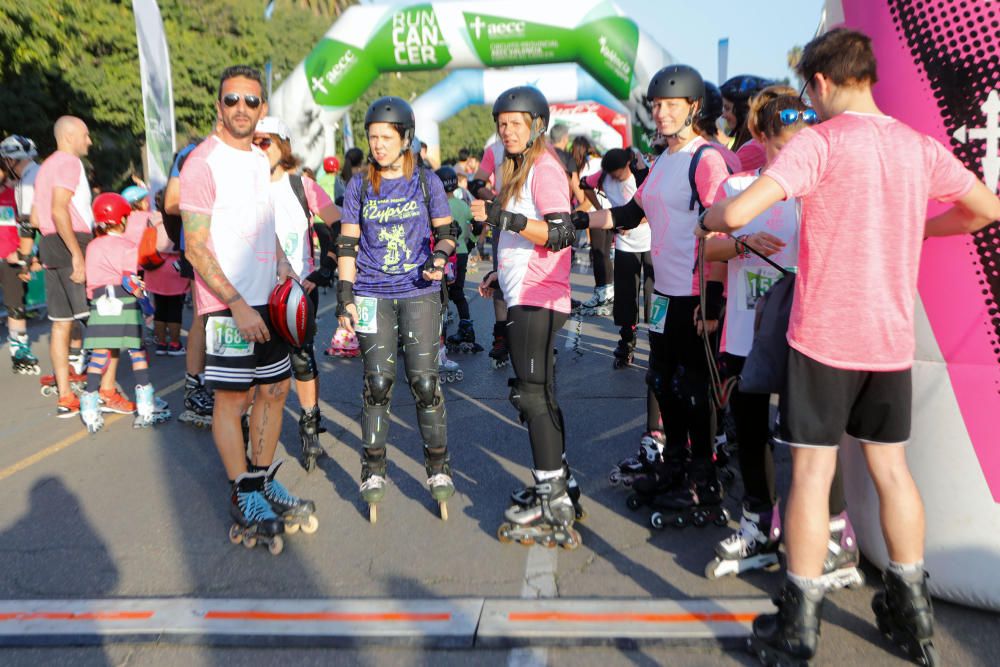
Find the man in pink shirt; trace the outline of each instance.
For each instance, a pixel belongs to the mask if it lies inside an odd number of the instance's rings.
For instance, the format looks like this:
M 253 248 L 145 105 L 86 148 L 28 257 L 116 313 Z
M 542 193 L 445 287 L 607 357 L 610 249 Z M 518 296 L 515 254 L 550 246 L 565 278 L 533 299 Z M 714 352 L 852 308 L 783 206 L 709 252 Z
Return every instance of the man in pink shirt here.
M 885 590 L 872 601 L 878 620 L 914 658 L 933 665 L 933 617 L 923 569 L 924 515 L 922 502 L 907 465 L 904 446 L 909 438 L 912 395 L 910 372 L 915 348 L 914 315 L 918 265 L 924 238 L 971 233 L 1000 217 L 1000 201 L 940 143 L 881 113 L 871 93 L 878 75 L 869 37 L 854 31 L 836 28 L 807 44 L 798 71 L 823 123 L 797 133 L 759 179 L 743 193 L 710 209 L 699 232 L 736 230 L 779 201 L 794 197 L 802 204 L 799 269 L 789 327 L 788 388 L 781 398 L 780 439 L 792 446 L 793 473 L 785 524 L 788 578 L 778 600 L 779 614 L 756 619 L 750 648 L 764 661 L 810 659 L 816 651 L 823 595 L 822 573 L 829 535 L 827 499 L 837 459 L 837 446 L 844 432 L 860 441 L 881 503 L 882 527 L 891 561 L 884 575 Z M 925 220 L 928 199 L 955 203 L 946 213 Z
M 91 208 L 91 190 L 80 158 L 86 156 L 92 143 L 86 123 L 76 117 L 62 116 L 53 127 L 58 149 L 40 167 L 35 183 L 35 199 L 33 213 L 42 235 L 39 244 L 40 259 L 45 267 L 46 303 L 52 326 L 50 341 L 50 354 L 59 393 L 58 412 L 61 417 L 77 414 L 80 403 L 71 392 L 69 354 L 74 322 L 88 318 L 89 312 L 85 289 L 85 251 L 87 243 L 92 239 L 93 215 Z

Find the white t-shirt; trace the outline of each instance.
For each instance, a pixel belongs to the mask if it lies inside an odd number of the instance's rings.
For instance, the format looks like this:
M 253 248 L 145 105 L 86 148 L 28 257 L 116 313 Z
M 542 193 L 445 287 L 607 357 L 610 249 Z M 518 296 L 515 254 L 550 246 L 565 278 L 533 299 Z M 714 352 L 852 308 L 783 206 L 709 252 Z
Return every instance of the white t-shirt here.
M 757 256 L 751 253 L 730 259 L 727 264 L 728 295 L 724 328 L 721 341 L 721 350 L 730 354 L 744 357 L 748 355 L 752 346 L 756 302 L 782 275 L 779 271 Z M 787 243 L 782 251 L 768 258 L 784 268 L 793 270 L 797 267 L 799 238 L 799 207 L 796 199 L 789 199 L 777 203 L 755 218 L 738 232 L 740 236 L 766 231 Z M 759 171 L 736 173 L 723 183 L 724 198 L 735 197 L 749 187 L 759 176 Z
M 209 246 L 225 276 L 250 306 L 264 306 L 277 281 L 275 217 L 271 195 L 269 162 L 264 154 L 254 146 L 249 152 L 231 147 L 212 135 L 192 151 L 185 162 L 180 176 L 181 210 L 211 216 Z M 198 313 L 205 314 L 228 308 L 196 273 L 195 293 Z
M 15 197 L 17 205 L 18 214 L 26 219 L 30 216 L 34 200 L 34 184 L 40 165 L 33 160 L 24 171 L 15 186 Z

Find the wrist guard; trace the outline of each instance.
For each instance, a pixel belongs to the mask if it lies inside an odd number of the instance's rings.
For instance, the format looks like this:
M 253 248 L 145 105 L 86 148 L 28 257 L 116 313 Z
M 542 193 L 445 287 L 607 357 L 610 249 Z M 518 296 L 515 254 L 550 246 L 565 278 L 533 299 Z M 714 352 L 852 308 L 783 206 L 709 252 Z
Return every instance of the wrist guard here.
M 574 211 L 570 217 L 574 229 L 579 230 L 587 229 L 590 225 L 590 217 L 589 213 L 582 211 Z
M 332 283 L 332 272 L 322 266 L 321 268 L 309 274 L 305 279 L 306 280 L 320 287 L 329 287 Z
M 522 231 L 526 228 L 528 218 L 522 214 L 503 210 L 496 216 L 495 222 L 490 220 L 486 221 L 491 224 L 499 231 L 508 231 L 518 233 Z
M 428 258 L 423 265 L 423 270 L 428 272 L 443 271 L 449 257 L 449 255 L 443 251 L 439 250 L 435 250 Z M 435 260 L 439 258 L 444 260 L 444 264 L 440 266 L 435 265 Z
M 339 316 L 340 308 L 352 303 L 354 302 L 353 282 L 344 280 L 339 280 L 337 287 L 338 316 Z

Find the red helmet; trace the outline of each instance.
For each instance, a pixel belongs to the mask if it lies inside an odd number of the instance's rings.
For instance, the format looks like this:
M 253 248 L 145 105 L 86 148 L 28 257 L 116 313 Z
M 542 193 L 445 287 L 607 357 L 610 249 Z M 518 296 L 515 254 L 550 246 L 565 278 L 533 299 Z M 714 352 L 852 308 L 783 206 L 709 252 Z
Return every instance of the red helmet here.
M 333 174 L 338 172 L 340 168 L 340 163 L 338 158 L 334 156 L 331 156 L 324 158 L 323 165 L 324 172 Z
M 125 198 L 116 193 L 102 193 L 95 198 L 92 203 L 92 209 L 95 220 L 95 224 L 102 226 L 121 225 L 123 218 L 127 218 L 132 211 L 132 207 Z
M 275 287 L 268 300 L 268 310 L 272 325 L 280 337 L 296 348 L 300 348 L 312 340 L 315 333 L 315 314 L 312 302 L 299 283 L 290 278 Z

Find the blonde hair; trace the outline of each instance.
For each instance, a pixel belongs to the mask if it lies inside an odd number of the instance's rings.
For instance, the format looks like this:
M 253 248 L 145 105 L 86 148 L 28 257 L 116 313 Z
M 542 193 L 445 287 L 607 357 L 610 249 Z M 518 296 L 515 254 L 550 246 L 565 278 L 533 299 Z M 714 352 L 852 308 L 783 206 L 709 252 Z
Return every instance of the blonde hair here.
M 500 170 L 502 184 L 499 199 L 503 207 L 507 207 L 512 199 L 518 195 L 526 183 L 531 169 L 544 152 L 549 151 L 547 137 L 543 134 L 539 134 L 534 140 L 531 146 L 523 154 L 523 159 L 519 161 L 505 159 L 502 163 Z M 539 117 L 532 122 L 530 114 L 523 113 L 526 123 L 533 129 L 540 129 L 542 121 Z
M 780 97 L 788 96 L 797 97 L 798 94 L 796 90 L 786 85 L 779 84 L 766 87 L 750 99 L 747 120 L 747 127 L 752 136 L 756 138 L 762 136 L 760 127 L 759 116 L 763 107 L 768 103 Z

